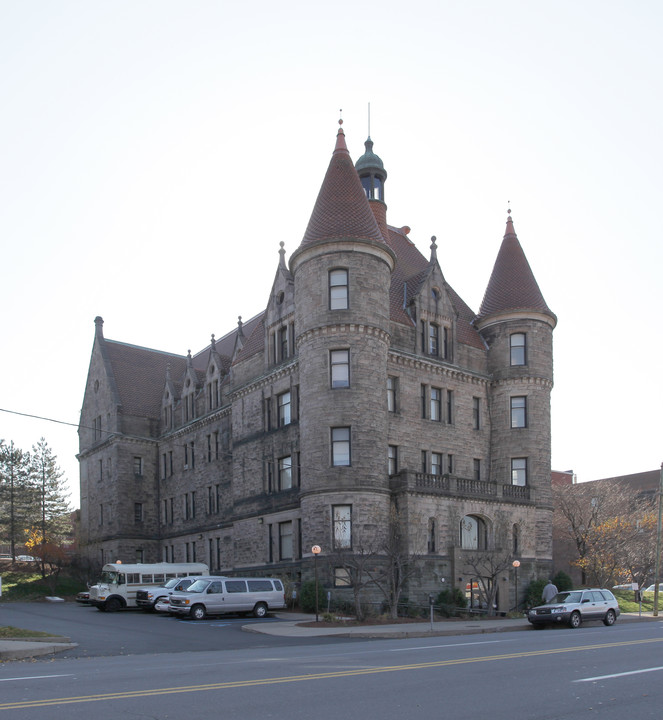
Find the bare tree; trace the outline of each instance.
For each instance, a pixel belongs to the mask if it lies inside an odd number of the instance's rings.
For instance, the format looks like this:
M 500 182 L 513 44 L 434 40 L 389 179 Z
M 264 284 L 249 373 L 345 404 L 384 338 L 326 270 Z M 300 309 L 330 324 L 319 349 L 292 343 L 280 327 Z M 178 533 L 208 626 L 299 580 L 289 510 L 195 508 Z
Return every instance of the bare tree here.
M 476 578 L 482 603 L 485 603 L 488 616 L 496 615 L 496 598 L 498 586 L 497 579 L 499 575 L 503 574 L 511 568 L 513 558 L 512 554 L 497 550 L 490 551 L 480 551 L 464 557 L 464 562 L 473 572 Z
M 650 575 L 653 562 L 652 524 L 651 499 L 635 490 L 627 483 L 615 480 L 553 487 L 555 508 L 554 531 L 557 536 L 571 540 L 577 552 L 576 565 L 581 568 L 583 585 L 589 583 L 605 587 L 618 580 L 629 580 L 642 586 Z

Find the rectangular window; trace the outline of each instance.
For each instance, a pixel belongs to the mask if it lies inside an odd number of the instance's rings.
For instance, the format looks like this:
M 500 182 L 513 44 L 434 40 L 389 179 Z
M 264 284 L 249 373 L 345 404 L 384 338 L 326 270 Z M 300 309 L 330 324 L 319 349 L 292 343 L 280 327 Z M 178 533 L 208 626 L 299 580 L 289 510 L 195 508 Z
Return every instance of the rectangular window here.
M 207 500 L 208 514 L 214 513 L 214 495 L 212 486 L 207 486 Z
M 292 560 L 294 556 L 293 551 L 293 526 L 292 521 L 288 521 L 279 523 L 279 561 Z
M 190 464 L 191 468 L 195 468 L 195 458 L 194 447 L 194 443 L 192 440 L 190 443 Z
M 474 459 L 473 462 L 473 469 L 474 479 L 477 480 L 481 480 L 481 460 L 479 459 Z
M 211 463 L 212 457 L 212 439 L 211 435 L 207 435 L 207 461 Z
M 443 329 L 443 334 L 442 357 L 447 360 L 450 356 L 449 353 L 449 330 L 446 326 Z
M 396 412 L 397 388 L 398 377 L 388 376 L 387 381 L 387 404 L 389 412 Z
M 332 508 L 332 520 L 333 526 L 332 530 L 333 538 L 333 546 L 335 550 L 347 549 L 351 549 L 352 545 L 352 505 L 334 505 Z
M 291 392 L 285 392 L 278 396 L 279 427 L 285 426 L 291 423 Z
M 421 454 L 421 472 L 423 473 L 427 473 L 428 471 L 427 458 L 427 451 L 422 449 Z
M 511 481 L 513 485 L 526 486 L 527 484 L 527 458 L 512 458 L 511 463 Z
M 453 474 L 454 470 L 454 457 L 452 454 L 448 454 L 447 457 L 447 471 L 449 475 Z
M 99 475 L 98 480 L 99 478 L 99 482 L 103 482 L 103 461 L 101 458 L 98 462 Z
M 526 335 L 523 333 L 515 333 L 510 336 L 510 364 L 514 366 L 527 365 L 526 339 Z
M 168 502 L 166 498 L 162 502 L 162 521 L 163 525 L 168 524 Z
M 351 579 L 350 574 L 347 568 L 341 567 L 334 567 L 334 587 L 351 587 Z
M 280 458 L 278 462 L 278 490 L 286 490 L 292 488 L 292 460 L 291 456 L 285 456 L 287 457 Z
M 522 428 L 527 427 L 527 400 L 526 396 L 516 396 L 510 398 L 510 404 L 511 426 L 513 428 Z
M 442 467 L 443 457 L 441 453 L 433 452 L 431 455 L 431 474 L 438 476 L 442 474 Z
M 336 269 L 329 272 L 329 303 L 330 310 L 345 309 L 349 308 L 348 297 L 348 271 L 343 269 Z
M 173 452 L 169 450 L 168 456 L 169 454 L 169 475 L 172 476 L 173 474 Z
M 350 466 L 351 462 L 351 448 L 350 427 L 339 427 L 331 429 L 332 453 L 332 466 Z
M 191 497 L 191 518 L 195 518 L 196 516 L 196 493 L 197 492 L 193 491 L 190 493 Z
M 215 430 L 214 435 L 214 457 L 217 461 L 219 458 L 219 432 Z
M 428 327 L 428 353 L 432 356 L 439 356 L 439 326 L 435 324 L 430 323 Z
M 473 428 L 477 430 L 481 429 L 481 405 L 480 398 L 477 397 L 473 397 Z
M 446 421 L 449 425 L 453 423 L 453 391 L 447 389 L 447 396 L 446 417 Z
M 281 327 L 278 331 L 279 360 L 283 360 L 287 359 L 289 355 L 288 350 L 288 331 L 287 327 Z
M 134 521 L 138 523 L 143 521 L 143 503 L 134 503 Z
M 163 452 L 162 457 L 162 479 L 165 480 L 167 476 L 167 454 Z
M 188 446 L 186 443 L 183 445 L 184 457 L 184 469 L 187 470 L 189 469 L 189 455 Z
M 395 475 L 398 471 L 398 450 L 397 446 L 389 445 L 388 448 L 388 475 Z
M 104 523 L 104 519 L 103 504 L 99 504 L 99 525 L 103 525 Z
M 442 392 L 440 388 L 430 387 L 430 419 L 436 421 L 441 421 Z
M 133 459 L 133 467 L 135 476 L 143 476 L 143 461 L 142 457 L 136 456 Z
M 332 350 L 330 353 L 330 361 L 331 383 L 331 388 L 349 387 L 349 350 Z
M 421 384 L 421 413 L 422 413 L 421 417 L 425 419 L 427 416 L 427 398 L 426 385 Z

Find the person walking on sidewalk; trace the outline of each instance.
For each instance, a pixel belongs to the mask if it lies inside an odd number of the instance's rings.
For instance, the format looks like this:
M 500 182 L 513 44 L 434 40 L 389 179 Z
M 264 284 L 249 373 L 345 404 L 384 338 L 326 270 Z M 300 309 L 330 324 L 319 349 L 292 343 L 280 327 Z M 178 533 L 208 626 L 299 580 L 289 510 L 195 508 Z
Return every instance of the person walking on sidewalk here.
M 544 588 L 542 594 L 542 599 L 545 604 L 551 602 L 554 597 L 558 594 L 558 589 L 550 579 L 548 583 Z

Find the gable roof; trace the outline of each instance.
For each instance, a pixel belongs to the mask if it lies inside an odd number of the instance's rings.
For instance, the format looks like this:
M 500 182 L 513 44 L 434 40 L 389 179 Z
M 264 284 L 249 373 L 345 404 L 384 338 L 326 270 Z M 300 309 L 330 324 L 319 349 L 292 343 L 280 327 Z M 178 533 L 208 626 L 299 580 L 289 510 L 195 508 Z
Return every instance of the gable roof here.
M 429 262 L 406 235 L 409 228 L 396 228 L 388 225 L 388 243 L 397 256 L 390 289 L 390 308 L 392 321 L 412 326 L 412 319 L 405 309 L 410 301 L 419 291 L 430 270 Z M 472 323 L 476 315 L 450 285 L 445 280 L 445 286 L 457 315 L 457 338 L 459 342 L 481 349 L 485 348 L 483 341 Z

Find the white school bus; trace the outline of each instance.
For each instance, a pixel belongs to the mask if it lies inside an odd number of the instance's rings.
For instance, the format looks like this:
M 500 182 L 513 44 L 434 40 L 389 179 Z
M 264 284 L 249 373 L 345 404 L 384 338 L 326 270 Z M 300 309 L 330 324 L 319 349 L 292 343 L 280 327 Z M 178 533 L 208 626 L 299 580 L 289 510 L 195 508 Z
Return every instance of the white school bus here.
M 169 580 L 173 578 L 206 574 L 210 571 L 205 563 L 168 563 L 164 562 L 153 564 L 142 563 L 138 564 L 127 564 L 116 562 L 103 565 L 100 580 L 89 588 L 90 598 L 90 604 L 96 606 L 99 610 L 111 612 L 127 607 L 136 607 L 136 593 L 138 589 L 151 586 L 162 586 Z

